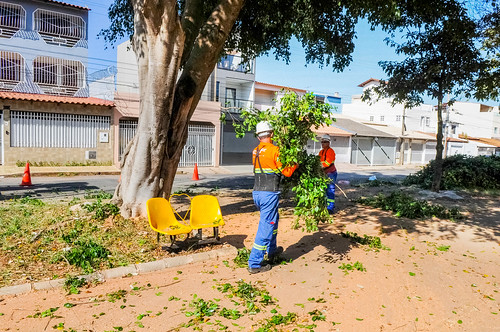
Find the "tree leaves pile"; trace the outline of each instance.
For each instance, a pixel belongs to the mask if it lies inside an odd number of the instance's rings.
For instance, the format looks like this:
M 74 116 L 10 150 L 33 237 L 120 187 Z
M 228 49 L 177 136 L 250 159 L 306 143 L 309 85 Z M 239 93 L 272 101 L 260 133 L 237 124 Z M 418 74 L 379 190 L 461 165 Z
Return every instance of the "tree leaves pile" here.
M 329 180 L 323 172 L 318 156 L 307 154 L 306 145 L 309 139 L 316 140 L 317 134 L 313 132 L 313 128 L 317 129 L 321 126 L 331 124 L 333 120 L 329 105 L 317 103 L 313 94 L 309 93 L 301 97 L 297 96 L 294 92 L 287 92 L 279 99 L 279 108 L 274 107 L 265 111 L 249 110 L 242 110 L 243 123 L 237 123 L 233 124 L 238 137 L 243 137 L 246 132 L 255 132 L 256 124 L 261 121 L 268 121 L 274 129 L 273 141 L 280 148 L 280 160 L 284 166 L 300 165 L 291 178 L 284 179 L 285 188 L 290 187 L 295 194 L 295 213 L 297 217 L 295 225 L 297 229 L 300 225 L 300 221 L 304 222 L 307 231 L 315 231 L 319 222 L 325 222 L 329 220 L 329 215 L 326 209 L 326 190 Z

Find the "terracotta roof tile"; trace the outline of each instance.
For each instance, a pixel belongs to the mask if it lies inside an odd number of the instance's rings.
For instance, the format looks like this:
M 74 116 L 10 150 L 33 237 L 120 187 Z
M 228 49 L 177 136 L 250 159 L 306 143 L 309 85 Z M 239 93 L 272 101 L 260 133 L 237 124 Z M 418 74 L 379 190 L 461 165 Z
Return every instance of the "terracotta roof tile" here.
M 349 132 L 339 128 L 331 126 L 320 126 L 322 127 L 318 127 L 318 129 L 312 128 L 311 127 L 312 131 L 318 134 L 328 134 L 332 136 L 337 136 L 348 137 L 353 136 L 353 134 Z
M 379 79 L 371 78 L 366 81 L 358 85 L 358 87 L 363 87 L 369 83 L 372 82 L 382 82 Z
M 483 138 L 469 137 L 468 139 L 476 141 L 497 147 L 500 147 L 500 139 L 488 138 Z
M 102 106 L 112 107 L 115 106 L 114 102 L 108 100 L 91 97 L 75 97 L 57 96 L 41 94 L 18 93 L 16 92 L 0 92 L 0 99 L 15 100 L 26 101 L 49 102 L 58 103 L 87 105 Z
M 308 91 L 307 90 L 296 88 L 295 88 L 284 86 L 273 84 L 261 82 L 255 82 L 256 84 L 256 89 L 261 89 L 265 90 L 271 88 L 272 92 L 273 91 L 277 90 L 278 91 L 282 89 L 289 90 L 297 92 L 305 93 Z
M 460 138 L 458 138 L 448 137 L 447 140 L 449 142 L 458 142 L 465 143 L 468 141 Z M 431 136 L 434 138 L 436 138 L 437 134 L 430 133 L 418 131 L 420 133 Z
M 43 0 L 44 2 L 48 2 L 62 5 L 85 10 L 89 11 L 91 10 L 87 7 L 84 7 L 67 3 L 65 2 L 53 0 Z

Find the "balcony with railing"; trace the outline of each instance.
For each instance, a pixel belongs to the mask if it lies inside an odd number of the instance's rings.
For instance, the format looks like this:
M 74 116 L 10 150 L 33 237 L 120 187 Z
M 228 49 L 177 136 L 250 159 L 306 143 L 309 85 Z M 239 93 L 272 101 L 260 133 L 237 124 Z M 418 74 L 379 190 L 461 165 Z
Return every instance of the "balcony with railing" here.
M 24 8 L 18 4 L 14 4 L 0 1 L 0 37 L 7 38 L 11 38 L 17 31 L 26 29 L 26 12 Z
M 68 14 L 55 12 L 41 9 L 37 9 L 33 14 L 34 22 L 33 30 L 37 31 L 47 44 L 71 47 L 75 46 L 80 40 L 86 40 L 86 26 L 85 22 L 81 17 Z
M 221 98 L 220 100 L 223 111 L 224 110 L 228 111 L 232 113 L 240 113 L 244 109 L 248 109 L 253 108 L 254 103 L 250 100 L 239 99 L 229 98 Z
M 42 56 L 38 56 L 33 62 L 33 82 L 39 86 L 44 93 L 54 95 L 74 96 L 77 91 L 85 86 L 85 68 L 81 62 L 71 60 Z
M 242 57 L 241 56 L 233 55 L 227 55 L 221 59 L 217 66 L 217 68 L 251 74 L 254 74 L 254 62 L 252 61 L 249 63 L 243 63 Z

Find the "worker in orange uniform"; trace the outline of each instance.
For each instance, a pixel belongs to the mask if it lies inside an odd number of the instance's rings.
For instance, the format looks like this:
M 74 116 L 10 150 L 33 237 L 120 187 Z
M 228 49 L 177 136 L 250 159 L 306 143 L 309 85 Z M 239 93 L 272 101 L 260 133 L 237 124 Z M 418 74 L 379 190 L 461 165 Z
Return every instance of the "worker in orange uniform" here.
M 335 184 L 337 177 L 337 170 L 334 163 L 335 161 L 336 155 L 334 151 L 330 146 L 330 136 L 326 134 L 321 137 L 321 142 L 322 148 L 319 153 L 321 163 L 324 173 L 329 177 L 331 181 L 328 185 L 326 193 L 327 195 L 327 208 L 330 213 L 333 213 L 335 208 Z
M 256 132 L 260 143 L 253 151 L 253 161 L 255 181 L 252 195 L 256 206 L 260 212 L 260 217 L 258 229 L 248 262 L 248 271 L 252 274 L 271 270 L 271 265 L 267 263 L 263 264 L 266 253 L 270 262 L 283 251 L 283 247 L 277 247 L 277 237 L 279 216 L 278 212 L 279 198 L 280 193 L 279 186 L 282 173 L 285 177 L 290 177 L 298 166 L 296 165 L 283 168 L 282 164 L 279 160 L 279 148 L 272 144 L 273 129 L 267 121 L 257 123 Z

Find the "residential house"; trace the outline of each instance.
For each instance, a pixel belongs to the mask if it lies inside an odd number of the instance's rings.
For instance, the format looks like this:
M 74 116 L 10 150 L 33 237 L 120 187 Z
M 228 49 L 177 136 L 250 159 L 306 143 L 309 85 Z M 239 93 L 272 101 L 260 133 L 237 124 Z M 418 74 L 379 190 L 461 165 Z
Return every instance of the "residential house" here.
M 380 100 L 371 102 L 372 103 L 361 100 L 362 95 L 353 95 L 350 104 L 343 104 L 342 113 L 344 115 L 356 118 L 367 122 L 401 128 L 405 131 L 419 131 L 435 133 L 436 131 L 437 118 L 436 113 L 431 105 L 423 105 L 410 109 L 405 110 L 404 106 L 401 104 L 392 105 L 392 99 L 388 98 L 384 98 Z M 363 89 L 363 93 L 367 93 L 374 87 L 380 85 L 380 80 L 372 78 L 358 85 Z
M 187 141 L 178 167 L 197 166 L 217 166 L 226 159 L 239 159 L 238 152 L 233 153 L 235 136 L 232 124 L 233 119 L 239 118 L 242 108 L 253 107 L 255 75 L 254 69 L 255 61 L 248 64 L 243 64 L 240 54 L 227 54 L 217 65 L 208 80 L 198 104 L 189 123 Z M 118 138 L 115 147 L 115 162 L 117 164 L 126 147 L 136 133 L 139 114 L 139 94 L 138 75 L 136 59 L 128 41 L 118 45 L 117 58 L 116 91 L 114 100 L 116 107 L 113 117 L 114 121 L 120 125 L 115 128 L 115 134 Z M 222 112 L 227 115 L 225 123 L 220 120 Z
M 112 102 L 90 97 L 87 76 L 88 42 L 87 38 L 88 24 L 88 8 L 51 0 L 1 0 L 0 5 L 0 121 L 1 125 L 0 146 L 0 163 L 10 165 L 29 160 L 33 162 L 74 163 L 82 163 L 90 160 L 103 163 L 111 162 L 113 138 L 111 127 Z

